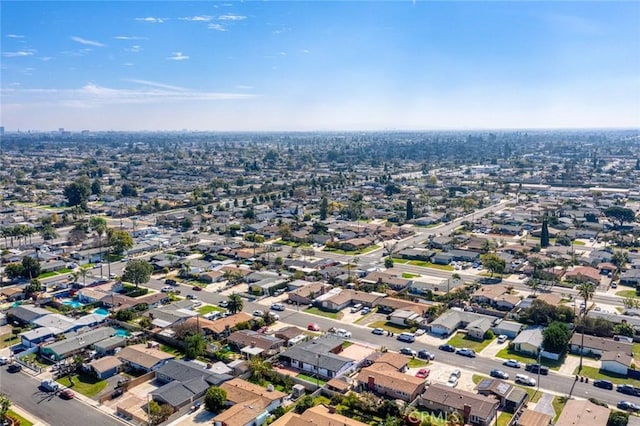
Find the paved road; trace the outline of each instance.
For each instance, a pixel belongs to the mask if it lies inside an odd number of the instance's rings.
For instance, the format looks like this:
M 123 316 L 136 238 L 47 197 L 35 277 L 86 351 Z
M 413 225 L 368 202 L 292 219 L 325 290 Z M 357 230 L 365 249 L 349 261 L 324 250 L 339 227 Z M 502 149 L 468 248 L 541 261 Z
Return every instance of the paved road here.
M 119 421 L 77 400 L 64 400 L 55 395 L 44 392 L 38 389 L 39 381 L 24 373 L 8 374 L 5 367 L 1 367 L 0 372 L 0 392 L 8 394 L 20 407 L 51 425 L 80 426 L 123 426 Z

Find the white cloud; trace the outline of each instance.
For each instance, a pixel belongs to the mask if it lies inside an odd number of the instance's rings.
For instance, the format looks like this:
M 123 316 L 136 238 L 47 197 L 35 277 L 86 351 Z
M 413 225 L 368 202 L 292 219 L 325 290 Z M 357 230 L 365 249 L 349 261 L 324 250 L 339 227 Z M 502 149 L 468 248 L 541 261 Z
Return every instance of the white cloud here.
M 86 45 L 97 47 L 105 47 L 105 44 L 104 44 L 100 42 L 86 39 L 76 36 L 71 36 L 70 39 L 76 42 L 81 44 Z
M 23 57 L 32 56 L 36 53 L 36 49 L 27 49 L 25 50 L 9 52 L 4 52 L 3 51 L 2 56 L 7 57 Z
M 115 36 L 114 39 L 123 40 L 145 40 L 149 39 L 147 37 L 135 36 Z
M 142 18 L 135 18 L 136 21 L 150 23 L 164 23 L 167 18 L 149 17 L 144 17 Z
M 178 18 L 181 20 L 196 22 L 208 22 L 212 20 L 213 18 L 212 16 L 204 15 L 198 15 L 196 16 Z
M 41 57 L 40 60 L 44 62 L 47 62 L 55 58 L 48 56 L 44 56 L 46 57 Z
M 278 53 L 280 54 L 278 55 L 283 56 L 287 56 L 287 53 L 282 51 Z
M 130 67 L 134 66 L 134 63 L 128 62 L 122 64 L 125 66 Z
M 223 26 L 220 24 L 212 23 L 208 25 L 208 29 L 224 32 L 228 30 Z
M 24 35 L 12 34 L 7 34 L 6 38 L 7 37 L 8 38 L 21 39 L 25 37 Z
M 249 90 L 253 89 L 253 86 L 245 85 L 236 85 L 235 88 L 241 90 Z
M 126 51 L 134 53 L 140 53 L 138 52 L 142 51 L 142 47 L 139 45 L 132 45 L 131 47 L 127 48 L 125 48 L 125 52 Z
M 305 54 L 307 54 L 311 52 L 307 49 L 303 49 L 301 52 Z
M 237 15 L 229 13 L 229 14 L 222 15 L 217 18 L 218 20 L 225 21 L 239 21 L 244 20 L 248 17 L 241 15 Z
M 225 92 L 202 92 L 187 90 L 168 90 L 159 86 L 166 86 L 174 89 L 178 87 L 142 80 L 135 80 L 136 82 L 156 87 L 141 89 L 120 89 L 104 87 L 93 83 L 89 83 L 78 89 L 32 89 L 10 88 L 0 89 L 0 93 L 6 100 L 6 105 L 20 105 L 24 106 L 35 105 L 51 105 L 82 108 L 87 108 L 118 104 L 164 104 L 168 102 L 197 101 L 210 101 L 241 100 L 257 98 L 252 94 Z
M 182 55 L 184 54 L 181 52 L 173 52 L 172 56 L 168 57 L 167 58 L 167 59 L 177 61 L 181 61 L 190 59 L 190 57 L 186 55 Z
M 190 90 L 183 87 L 165 84 L 163 83 L 146 80 L 140 79 L 127 79 L 124 81 L 140 84 L 151 87 L 155 88 L 164 89 L 168 90 L 182 92 Z

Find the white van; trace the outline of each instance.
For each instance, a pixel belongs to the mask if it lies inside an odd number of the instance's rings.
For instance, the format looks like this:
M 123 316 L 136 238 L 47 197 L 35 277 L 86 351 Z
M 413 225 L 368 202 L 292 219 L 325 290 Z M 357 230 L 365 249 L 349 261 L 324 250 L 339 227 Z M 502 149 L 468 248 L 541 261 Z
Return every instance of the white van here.
M 412 333 L 407 332 L 403 332 L 398 335 L 397 340 L 405 342 L 411 343 L 415 342 L 415 335 Z
M 355 313 L 362 309 L 363 305 L 359 303 L 355 305 L 351 308 L 351 313 Z

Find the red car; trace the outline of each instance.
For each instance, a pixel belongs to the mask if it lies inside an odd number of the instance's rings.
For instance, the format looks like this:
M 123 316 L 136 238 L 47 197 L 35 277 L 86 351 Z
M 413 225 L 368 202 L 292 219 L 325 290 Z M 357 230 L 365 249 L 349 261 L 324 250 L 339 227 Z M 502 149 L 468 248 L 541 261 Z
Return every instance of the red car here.
M 193 290 L 196 291 L 200 291 L 203 289 L 199 286 L 193 286 Z
M 59 395 L 62 399 L 69 400 L 74 398 L 75 394 L 69 389 L 65 389 L 59 393 Z
M 430 372 L 430 370 L 428 369 L 422 368 L 416 373 L 415 377 L 420 378 L 426 378 L 429 376 Z
M 311 331 L 320 331 L 320 329 L 319 325 L 314 323 L 310 323 L 307 328 Z

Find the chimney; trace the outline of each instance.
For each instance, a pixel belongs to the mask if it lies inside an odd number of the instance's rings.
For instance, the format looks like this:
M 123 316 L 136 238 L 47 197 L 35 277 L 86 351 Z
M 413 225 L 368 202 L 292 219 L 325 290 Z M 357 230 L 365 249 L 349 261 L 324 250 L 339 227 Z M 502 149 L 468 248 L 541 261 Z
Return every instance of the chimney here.
M 467 404 L 466 403 L 463 407 L 463 419 L 465 424 L 469 424 L 471 412 L 471 406 Z
M 368 376 L 368 379 L 367 384 L 368 388 L 374 388 L 375 386 L 375 378 L 371 376 Z
M 330 414 L 334 414 L 336 413 L 336 409 L 335 406 L 330 406 L 329 405 L 328 410 Z

